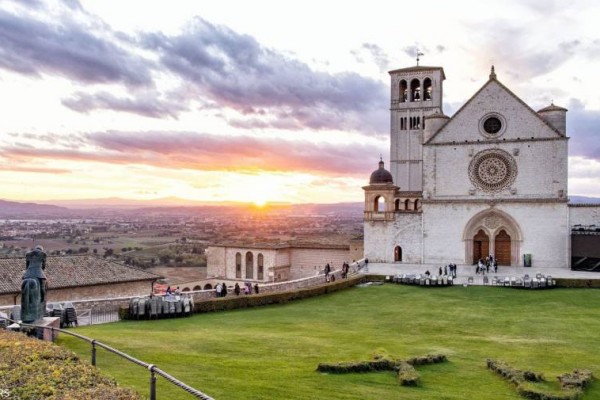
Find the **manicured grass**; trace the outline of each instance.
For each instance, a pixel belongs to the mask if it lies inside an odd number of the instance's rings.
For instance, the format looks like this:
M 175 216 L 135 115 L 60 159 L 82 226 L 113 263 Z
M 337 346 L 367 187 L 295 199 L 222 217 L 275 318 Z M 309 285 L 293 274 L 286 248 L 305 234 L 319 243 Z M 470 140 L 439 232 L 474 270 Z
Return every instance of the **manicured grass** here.
M 130 321 L 75 329 L 80 333 L 108 344 L 150 363 L 219 400 L 252 399 L 485 399 L 519 399 L 512 386 L 486 369 L 486 358 L 502 359 L 515 367 L 543 373 L 551 383 L 543 386 L 558 389 L 554 377 L 577 368 L 587 368 L 600 377 L 600 290 L 564 289 L 533 291 L 500 288 L 470 287 L 428 288 L 386 284 L 382 286 L 357 288 L 283 305 L 199 315 L 188 318 L 153 321 Z M 421 375 L 421 387 L 400 387 L 394 372 L 338 375 L 316 373 L 317 363 L 326 362 L 368 360 L 377 349 L 383 349 L 393 356 L 406 357 L 437 353 L 445 354 L 450 362 L 416 368 Z M 135 387 L 143 395 L 148 395 L 148 372 L 98 349 L 98 366 L 123 385 Z M 191 399 L 190 395 L 159 379 L 158 399 Z M 58 341 L 89 359 L 89 345 L 63 334 Z M 594 382 L 582 399 L 600 399 L 600 383 Z

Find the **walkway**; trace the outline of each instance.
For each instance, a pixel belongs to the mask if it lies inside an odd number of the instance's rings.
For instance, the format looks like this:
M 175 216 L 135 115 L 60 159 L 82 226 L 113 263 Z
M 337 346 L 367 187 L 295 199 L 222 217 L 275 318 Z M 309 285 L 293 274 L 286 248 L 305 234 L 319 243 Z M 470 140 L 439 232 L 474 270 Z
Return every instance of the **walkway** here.
M 509 276 L 522 277 L 526 274 L 534 276 L 538 273 L 555 278 L 596 279 L 600 279 L 600 273 L 596 272 L 573 271 L 566 268 L 530 268 L 518 267 L 498 266 L 498 273 L 491 272 L 486 274 L 491 280 L 494 276 L 501 277 Z M 440 264 L 418 264 L 396 263 L 374 263 L 370 262 L 368 265 L 368 272 L 363 268 L 361 272 L 369 274 L 392 276 L 405 273 L 412 274 L 424 274 L 428 269 L 432 275 L 438 275 Z M 483 285 L 483 275 L 475 275 L 475 265 L 457 265 L 457 277 L 454 282 L 457 284 L 462 284 L 467 282 L 468 277 L 473 277 L 474 280 L 473 285 Z

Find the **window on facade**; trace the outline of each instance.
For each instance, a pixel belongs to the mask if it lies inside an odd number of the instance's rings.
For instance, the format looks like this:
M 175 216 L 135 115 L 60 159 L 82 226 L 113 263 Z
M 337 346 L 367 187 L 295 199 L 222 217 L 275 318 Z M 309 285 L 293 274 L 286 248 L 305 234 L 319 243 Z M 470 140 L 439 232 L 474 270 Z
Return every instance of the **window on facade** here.
M 421 94 L 420 81 L 417 79 L 413 79 L 411 82 L 410 88 L 411 92 L 411 100 L 417 102 L 417 101 L 421 101 Z
M 241 274 L 242 266 L 242 257 L 240 253 L 236 253 L 236 277 L 237 279 L 241 279 L 242 278 Z
M 432 94 L 433 90 L 432 83 L 430 78 L 426 78 L 424 81 L 424 101 L 432 100 Z
M 253 256 L 252 252 L 247 252 L 246 255 L 246 274 L 245 278 L 248 279 L 253 279 Z
M 407 92 L 407 83 L 405 80 L 401 80 L 399 86 L 399 102 L 406 102 L 408 93 Z
M 263 253 L 259 253 L 257 257 L 257 279 L 259 280 L 263 280 L 264 278 L 264 258 L 262 254 Z
M 383 196 L 377 196 L 374 200 L 374 211 L 377 212 L 385 212 L 385 198 L 384 200 Z

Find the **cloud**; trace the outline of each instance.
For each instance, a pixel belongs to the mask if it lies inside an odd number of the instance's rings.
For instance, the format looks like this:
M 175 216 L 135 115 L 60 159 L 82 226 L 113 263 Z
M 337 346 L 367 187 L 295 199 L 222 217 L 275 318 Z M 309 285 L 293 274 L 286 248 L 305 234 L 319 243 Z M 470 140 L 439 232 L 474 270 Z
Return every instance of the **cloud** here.
M 54 174 L 64 174 L 72 172 L 68 169 L 52 168 L 37 167 L 23 166 L 6 166 L 0 165 L 0 171 L 17 172 L 41 173 Z
M 569 142 L 570 155 L 576 156 L 580 156 L 598 161 L 600 161 L 600 111 L 596 110 L 586 110 L 583 104 L 578 99 L 571 99 L 568 106 L 569 111 L 567 114 L 567 132 L 571 139 Z
M 149 61 L 133 54 L 116 43 L 120 42 L 110 35 L 110 31 L 98 29 L 106 27 L 99 21 L 89 21 L 89 16 L 80 12 L 80 4 L 74 0 L 59 4 L 67 6 L 67 10 L 57 6 L 58 12 L 50 7 L 42 11 L 53 12 L 58 15 L 31 12 L 33 7 L 26 11 L 12 13 L 5 10 L 0 10 L 0 67 L 20 74 L 40 77 L 44 74 L 58 75 L 84 83 L 119 83 L 129 86 L 152 86 Z M 42 7 L 35 1 L 34 6 Z
M 257 114 L 261 112 L 275 118 L 283 116 L 293 119 L 289 126 L 308 127 L 314 129 L 337 128 L 366 130 L 370 133 L 382 134 L 388 128 L 381 123 L 371 124 L 376 119 L 368 116 L 387 108 L 387 87 L 381 82 L 348 72 L 332 74 L 312 70 L 308 65 L 263 46 L 250 36 L 239 34 L 226 27 L 214 25 L 202 18 L 195 18 L 185 32 L 175 36 L 168 36 L 161 33 L 147 33 L 143 35 L 141 41 L 147 49 L 157 53 L 163 66 L 215 102 L 244 114 Z M 264 119 L 259 114 L 251 118 Z M 357 124 L 362 119 L 370 122 Z M 267 119 L 264 124 L 272 126 Z
M 389 57 L 387 53 L 379 46 L 373 43 L 363 43 L 359 50 L 352 50 L 351 53 L 359 63 L 364 63 L 364 58 L 363 54 L 367 54 L 371 61 L 377 65 L 381 73 L 390 69 L 389 65 L 390 63 Z
M 81 139 L 85 144 L 81 149 L 36 147 L 20 145 L 5 145 L 0 148 L 0 155 L 8 159 L 22 162 L 35 160 L 74 161 L 83 161 L 116 164 L 136 164 L 149 165 L 161 168 L 187 169 L 253 171 L 261 170 L 266 171 L 306 172 L 330 175 L 366 176 L 375 169 L 378 154 L 384 153 L 387 148 L 386 142 L 335 144 L 273 138 L 259 138 L 247 136 L 222 136 L 191 132 L 175 132 L 153 131 L 135 133 L 122 131 L 106 131 L 82 134 Z
M 81 92 L 77 92 L 70 97 L 62 100 L 62 104 L 71 109 L 78 112 L 87 113 L 94 110 L 107 109 L 114 111 L 131 113 L 147 117 L 156 118 L 163 118 L 165 117 L 176 118 L 180 112 L 188 110 L 187 104 L 181 102 L 163 98 L 160 93 L 146 91 L 142 93 L 138 93 L 133 97 L 118 97 L 108 92 L 103 91 L 92 94 Z

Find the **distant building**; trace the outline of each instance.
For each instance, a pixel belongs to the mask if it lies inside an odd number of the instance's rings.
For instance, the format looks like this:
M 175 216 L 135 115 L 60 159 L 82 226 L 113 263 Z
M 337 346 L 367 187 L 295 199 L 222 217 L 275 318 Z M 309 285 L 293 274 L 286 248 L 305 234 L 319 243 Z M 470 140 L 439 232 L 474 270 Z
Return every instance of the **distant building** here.
M 321 271 L 328 262 L 333 269 L 339 269 L 343 263 L 352 261 L 349 245 L 289 242 L 283 243 L 259 243 L 245 244 L 241 242 L 233 242 L 208 246 L 207 252 L 207 279 L 218 277 L 229 280 L 260 282 L 277 282 L 297 279 L 315 275 Z
M 574 225 L 600 225 L 600 206 L 572 207 L 568 202 L 568 140 L 566 128 L 566 109 L 552 104 L 536 112 L 497 79 L 493 66 L 488 80 L 451 118 L 443 114 L 442 88 L 445 74 L 441 67 L 416 66 L 391 71 L 391 129 L 390 170 L 385 170 L 383 160 L 370 177 L 369 185 L 365 186 L 364 231 L 365 256 L 371 261 L 388 263 L 471 264 L 492 254 L 500 265 L 518 266 L 531 258 L 534 268 L 555 267 L 569 267 L 571 260 L 571 230 Z
M 153 283 L 163 277 L 145 271 L 126 266 L 108 259 L 87 255 L 79 255 L 75 256 L 47 256 L 45 273 L 47 277 L 48 291 L 48 297 L 47 302 L 57 302 L 133 296 L 145 296 L 151 293 Z M 22 276 L 25 270 L 25 258 L 0 258 L 0 305 L 12 305 L 21 303 L 20 297 Z

